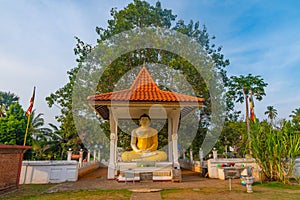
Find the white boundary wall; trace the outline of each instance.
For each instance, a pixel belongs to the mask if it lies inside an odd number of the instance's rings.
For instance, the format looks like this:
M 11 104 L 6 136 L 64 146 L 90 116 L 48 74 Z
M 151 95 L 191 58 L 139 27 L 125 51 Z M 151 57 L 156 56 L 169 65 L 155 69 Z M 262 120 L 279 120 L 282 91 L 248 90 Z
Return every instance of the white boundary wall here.
M 36 184 L 55 183 L 59 183 L 69 181 L 77 181 L 78 177 L 78 162 L 76 161 L 23 161 L 22 163 L 22 167 L 20 177 L 20 184 Z
M 295 164 L 293 172 L 293 176 L 297 178 L 300 178 L 300 158 L 298 158 L 295 160 Z
M 222 158 L 218 158 L 216 159 L 209 159 L 208 162 L 208 173 L 210 178 L 218 178 L 222 180 L 225 180 L 224 169 L 216 166 L 219 165 L 231 163 L 233 163 L 241 167 L 244 166 L 245 168 L 246 169 L 241 172 L 242 175 L 247 175 L 246 167 L 251 167 L 253 168 L 252 173 L 254 174 L 251 174 L 255 177 L 255 181 L 261 181 L 260 171 L 258 166 L 253 158 L 227 158 L 229 159 Z

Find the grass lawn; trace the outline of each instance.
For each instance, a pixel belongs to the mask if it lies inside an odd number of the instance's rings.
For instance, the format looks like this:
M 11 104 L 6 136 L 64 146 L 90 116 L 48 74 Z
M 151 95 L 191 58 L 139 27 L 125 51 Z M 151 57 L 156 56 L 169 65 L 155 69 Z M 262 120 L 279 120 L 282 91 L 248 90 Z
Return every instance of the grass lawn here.
M 254 192 L 249 195 L 246 191 L 246 186 L 243 191 L 239 188 L 233 188 L 231 192 L 226 188 L 202 187 L 197 188 L 175 189 L 166 189 L 161 192 L 162 199 L 182 200 L 187 199 L 187 200 L 200 199 L 215 199 L 226 200 L 231 199 L 235 200 L 246 199 L 255 199 L 259 200 L 266 199 L 282 200 L 287 199 L 291 200 L 295 199 L 300 200 L 300 185 L 286 185 L 276 182 L 270 182 L 272 183 L 255 184 L 253 188 Z M 21 199 L 55 200 L 56 199 L 86 199 L 91 200 L 98 199 L 96 200 L 116 199 L 120 200 L 124 199 L 130 199 L 131 193 L 133 193 L 126 189 L 118 190 L 83 190 L 75 192 L 61 192 L 47 194 L 42 192 L 55 185 L 51 184 L 47 184 L 45 185 L 21 185 L 19 189 L 5 195 L 0 196 L 0 199 L 14 200 Z
M 130 199 L 131 193 L 133 193 L 127 190 L 96 190 L 90 191 L 84 190 L 86 191 L 68 192 L 61 192 L 46 194 L 48 193 L 42 193 L 46 190 L 55 185 L 51 184 L 48 184 L 46 185 L 21 185 L 19 189 L 10 193 L 0 196 L 0 199 L 13 200 L 28 199 L 33 200 L 56 200 L 54 199 L 65 200 L 85 199 L 92 200 L 112 200 L 110 199 L 126 200 Z
M 267 199 L 274 200 L 300 200 L 300 186 L 290 185 L 286 185 L 276 182 L 270 182 L 272 183 L 255 184 L 253 187 L 254 193 L 247 193 L 245 186 L 245 190 L 235 189 L 234 187 L 232 191 L 225 189 L 204 187 L 204 188 L 177 189 L 163 190 L 161 193 L 162 199 L 183 200 L 194 200 L 201 199 L 213 200 L 211 199 L 226 200 L 230 199 L 233 200 L 248 199 L 263 200 Z

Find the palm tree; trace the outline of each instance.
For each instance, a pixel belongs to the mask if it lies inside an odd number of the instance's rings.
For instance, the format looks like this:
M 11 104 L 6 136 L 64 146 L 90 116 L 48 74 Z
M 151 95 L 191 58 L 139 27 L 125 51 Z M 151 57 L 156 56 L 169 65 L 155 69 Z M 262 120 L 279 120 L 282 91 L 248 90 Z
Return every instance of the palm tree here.
M 44 125 L 44 120 L 42 116 L 45 114 L 41 113 L 39 113 L 36 117 L 35 114 L 35 110 L 33 110 L 33 112 L 31 114 L 31 118 L 32 118 L 31 122 L 31 126 L 29 130 L 29 131 L 32 135 L 33 138 L 35 138 L 39 136 L 41 134 L 47 133 L 53 131 L 49 128 L 45 128 Z
M 244 75 L 238 76 L 240 77 L 234 76 L 230 77 L 230 80 L 228 86 L 229 89 L 228 94 L 234 98 L 236 102 L 240 102 L 241 103 L 245 102 L 246 108 L 246 119 L 247 127 L 248 139 L 250 154 L 252 153 L 251 150 L 251 142 L 250 131 L 249 110 L 249 99 L 250 95 L 252 95 L 259 101 L 266 95 L 264 89 L 268 84 L 264 82 L 262 78 L 259 76 L 253 76 L 250 74 L 246 75 L 248 76 L 242 76 Z
M 4 106 L 2 105 L 0 105 L 0 118 L 3 117 L 7 116 L 6 115 L 6 110 Z
M 277 116 L 278 114 L 276 109 L 272 106 L 267 106 L 267 111 L 263 114 L 267 115 L 270 120 L 271 125 L 274 127 L 274 121 L 273 121 Z
M 33 142 L 33 147 L 35 151 L 35 158 L 38 159 L 47 159 L 45 160 L 54 159 L 61 159 L 61 154 L 62 150 L 61 145 L 62 141 L 62 137 L 59 135 L 55 126 L 51 124 L 49 124 L 52 128 L 55 127 L 52 131 L 52 129 L 43 129 L 46 130 L 50 130 L 48 131 L 44 131 L 38 134 L 36 139 Z
M 30 116 L 32 118 L 30 127 L 29 132 L 32 136 L 32 145 L 34 152 L 34 159 L 49 159 L 54 158 L 56 154 L 60 155 L 60 146 L 61 136 L 57 133 L 57 129 L 54 125 L 50 124 L 51 128 L 48 128 L 44 127 L 44 124 L 43 113 L 39 113 L 36 117 L 35 115 L 35 111 L 34 109 Z
M 299 131 L 300 129 L 300 108 L 298 108 L 293 111 L 291 112 L 293 113 L 290 115 L 288 116 L 292 118 L 292 123 Z
M 0 91 L 0 117 L 4 117 L 6 116 L 6 112 L 8 108 L 11 104 L 16 103 L 19 101 L 19 97 L 17 96 L 13 93 L 8 92 L 4 92 Z

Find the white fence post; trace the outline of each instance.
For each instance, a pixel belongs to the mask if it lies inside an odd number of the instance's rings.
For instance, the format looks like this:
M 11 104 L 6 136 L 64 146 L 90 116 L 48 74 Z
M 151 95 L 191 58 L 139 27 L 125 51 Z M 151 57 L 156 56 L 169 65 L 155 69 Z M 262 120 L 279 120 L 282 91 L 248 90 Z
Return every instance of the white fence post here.
M 99 156 L 101 156 L 100 152 L 100 148 L 98 151 L 98 157 L 99 163 L 101 161 L 101 157 Z
M 96 149 L 93 150 L 93 156 L 95 162 L 97 160 L 96 155 Z
M 217 152 L 216 148 L 213 148 L 212 153 L 213 151 L 213 159 L 216 160 L 217 158 Z
M 193 151 L 194 150 L 190 149 L 190 159 L 191 165 L 193 162 Z
M 88 150 L 87 159 L 88 164 L 90 161 L 90 150 Z
M 203 160 L 204 158 L 203 153 L 203 149 L 201 148 L 200 147 L 199 152 L 200 165 L 202 168 L 203 164 Z
M 82 163 L 83 151 L 81 148 L 79 154 L 80 155 L 79 160 L 79 167 L 82 167 Z
M 71 161 L 72 153 L 72 149 L 70 147 L 69 150 L 67 152 L 67 161 Z

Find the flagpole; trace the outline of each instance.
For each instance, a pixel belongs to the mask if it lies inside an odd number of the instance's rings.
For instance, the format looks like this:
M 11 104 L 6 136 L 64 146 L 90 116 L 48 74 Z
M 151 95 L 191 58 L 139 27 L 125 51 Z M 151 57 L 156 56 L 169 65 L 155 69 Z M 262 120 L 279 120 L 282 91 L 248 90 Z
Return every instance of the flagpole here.
M 23 146 L 27 145 L 26 144 L 26 141 L 29 127 L 30 119 L 30 117 L 31 115 L 26 116 L 28 117 L 26 130 L 24 138 L 24 142 Z
M 24 138 L 24 142 L 23 146 L 27 145 L 26 144 L 26 141 L 28 133 L 29 126 L 30 122 L 30 118 L 34 102 L 35 94 L 35 87 L 36 89 L 35 85 L 34 87 L 31 99 L 30 100 L 30 104 L 26 112 L 26 115 L 28 118 L 26 129 L 25 135 Z

